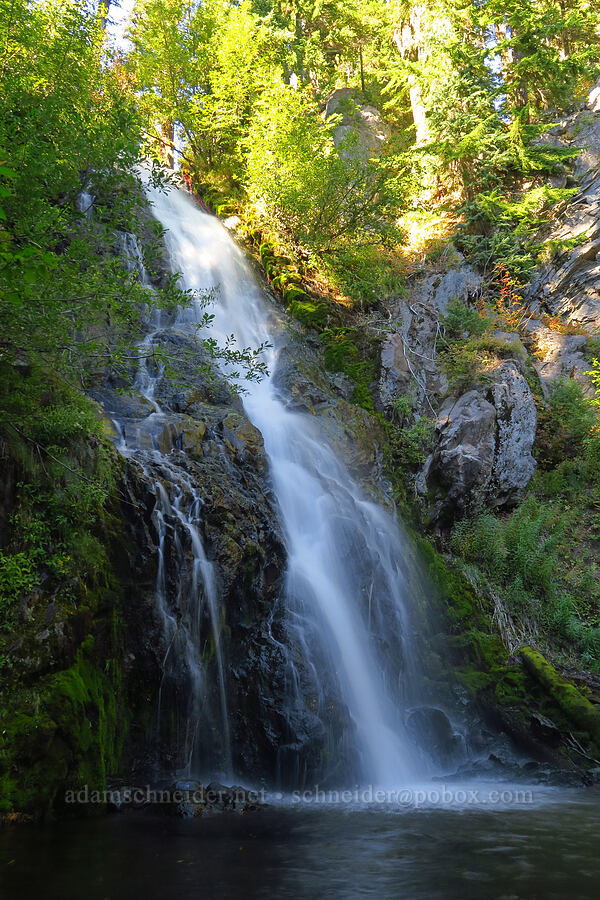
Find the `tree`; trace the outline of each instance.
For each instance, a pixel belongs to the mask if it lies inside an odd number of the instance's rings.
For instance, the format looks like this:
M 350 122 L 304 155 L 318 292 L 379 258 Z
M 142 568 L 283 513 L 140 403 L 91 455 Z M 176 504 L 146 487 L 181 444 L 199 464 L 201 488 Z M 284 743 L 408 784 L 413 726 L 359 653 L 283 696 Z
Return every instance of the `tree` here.
M 3 102 L 0 114 L 0 357 L 3 365 L 20 359 L 48 367 L 80 382 L 86 369 L 103 365 L 109 342 L 109 326 L 126 325 L 129 346 L 134 339 L 141 304 L 151 301 L 114 252 L 115 228 L 136 230 L 136 192 L 140 189 L 130 172 L 139 158 L 139 119 L 129 84 L 121 68 L 106 58 L 103 30 L 95 7 L 84 8 L 75 0 L 48 0 L 32 5 L 23 0 L 0 0 L 0 46 L 5 48 L 0 83 Z M 94 223 L 77 207 L 83 187 L 96 198 Z
M 180 127 L 194 166 L 205 171 L 216 165 L 227 165 L 235 172 L 239 167 L 236 163 L 239 141 L 244 135 L 255 99 L 261 94 L 265 80 L 269 78 L 273 61 L 265 29 L 252 13 L 248 2 L 233 4 L 212 0 L 199 4 L 186 0 L 140 0 L 135 8 L 130 36 L 135 48 L 130 64 L 142 95 L 142 110 L 147 118 L 150 134 L 155 124 L 160 124 L 167 149 L 176 143 L 176 127 Z
M 560 110 L 568 109 L 582 94 L 582 88 L 590 80 L 600 59 L 600 17 L 595 4 L 585 0 L 529 0 L 522 2 L 511 0 L 488 0 L 477 12 L 482 26 L 495 34 L 496 40 L 492 52 L 501 56 L 501 89 L 506 98 L 506 105 L 513 116 L 528 105 L 532 113 L 542 113 L 553 108 Z
M 317 115 L 313 102 L 307 93 L 293 90 L 277 79 L 265 94 L 250 128 L 247 144 L 248 189 L 251 197 L 264 207 L 283 233 L 299 248 L 325 253 L 334 252 L 349 241 L 360 243 L 378 243 L 389 224 L 382 212 L 387 198 L 383 173 L 369 160 L 350 151 L 350 146 L 335 147 L 330 129 Z
M 533 127 L 551 107 L 566 110 L 590 79 L 600 57 L 598 38 L 598 17 L 588 0 L 565 0 L 564 4 L 547 0 L 528 0 L 527 4 L 510 0 L 486 0 L 480 3 L 467 3 L 462 0 L 425 0 L 417 4 L 399 3 L 396 8 L 397 23 L 393 38 L 399 55 L 393 66 L 391 83 L 401 104 L 407 91 L 411 102 L 417 147 L 442 159 L 444 168 L 469 200 L 480 190 L 499 185 L 505 178 L 520 172 L 550 170 L 558 158 L 540 152 L 533 143 L 543 129 Z
M 190 88 L 190 60 L 196 56 L 198 39 L 195 31 L 190 27 L 196 4 L 191 0 L 137 0 L 133 13 L 131 26 L 128 35 L 134 46 L 135 73 L 137 86 L 141 94 L 141 108 L 149 123 L 150 132 L 157 126 L 162 136 L 166 161 L 172 166 L 176 135 L 176 123 L 185 123 L 192 92 Z

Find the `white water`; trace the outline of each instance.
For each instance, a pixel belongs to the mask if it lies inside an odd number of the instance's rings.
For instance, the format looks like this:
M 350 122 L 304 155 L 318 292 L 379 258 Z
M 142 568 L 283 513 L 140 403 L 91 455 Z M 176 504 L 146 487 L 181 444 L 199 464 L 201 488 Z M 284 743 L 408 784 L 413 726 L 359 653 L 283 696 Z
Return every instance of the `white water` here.
M 202 513 L 202 500 L 188 474 L 175 464 L 158 448 L 157 439 L 169 420 L 154 397 L 165 366 L 159 362 L 153 372 L 149 364 L 153 346 L 162 329 L 161 312 L 155 310 L 152 329 L 138 345 L 139 367 L 133 387 L 149 404 L 152 411 L 140 421 L 136 421 L 131 434 L 129 425 L 117 418 L 112 420 L 119 437 L 118 446 L 121 454 L 135 457 L 148 475 L 161 475 L 155 483 L 156 500 L 152 516 L 158 540 L 158 561 L 156 585 L 156 603 L 161 622 L 165 648 L 162 664 L 163 678 L 159 692 L 157 715 L 157 740 L 161 735 L 163 685 L 166 679 L 179 678 L 182 661 L 189 680 L 184 690 L 188 694 L 184 733 L 182 742 L 186 765 L 184 770 L 188 775 L 197 762 L 195 755 L 200 729 L 210 730 L 213 735 L 213 744 L 220 749 L 211 763 L 224 778 L 232 775 L 230 731 L 225 681 L 225 666 L 221 638 L 220 607 L 214 567 L 207 557 L 199 530 Z M 202 617 L 206 608 L 208 613 L 214 646 L 218 681 L 218 711 L 213 710 L 201 650 Z M 119 232 L 117 236 L 122 256 L 131 272 L 151 291 L 141 252 L 134 234 Z M 168 522 L 171 526 L 177 559 L 178 581 L 175 616 L 169 602 L 166 572 L 165 545 L 169 528 Z M 191 548 L 191 573 L 186 555 L 186 542 Z
M 316 418 L 288 407 L 273 378 L 278 353 L 285 342 L 278 320 L 252 274 L 243 254 L 218 220 L 201 210 L 187 194 L 171 188 L 167 193 L 147 189 L 156 216 L 165 229 L 173 271 L 181 273 L 183 287 L 203 291 L 219 288 L 210 332 L 222 345 L 232 333 L 239 348 L 255 347 L 268 340 L 273 346 L 265 355 L 270 374 L 258 383 L 247 383 L 243 401 L 247 415 L 263 436 L 288 556 L 286 615 L 290 640 L 303 652 L 305 669 L 311 673 L 318 706 L 326 717 L 327 695 L 324 685 L 334 683 L 350 715 L 359 762 L 355 776 L 376 784 L 398 784 L 425 772 L 424 756 L 405 732 L 405 717 L 418 677 L 413 653 L 407 605 L 409 587 L 404 558 L 409 551 L 407 539 L 384 509 L 369 501 L 329 445 Z M 204 310 L 191 308 L 181 313 L 175 327 L 193 329 Z M 402 657 L 402 665 L 390 668 L 382 644 Z M 293 678 L 292 694 L 299 691 L 298 678 Z M 303 703 L 298 696 L 289 703 Z

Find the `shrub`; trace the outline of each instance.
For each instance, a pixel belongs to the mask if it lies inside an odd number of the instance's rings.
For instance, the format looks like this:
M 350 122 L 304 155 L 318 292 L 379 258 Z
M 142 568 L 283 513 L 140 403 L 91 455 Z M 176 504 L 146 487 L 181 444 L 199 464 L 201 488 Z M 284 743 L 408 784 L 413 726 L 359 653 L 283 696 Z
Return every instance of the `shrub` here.
M 596 415 L 584 395 L 581 385 L 573 379 L 561 379 L 554 384 L 547 406 L 539 411 L 536 438 L 536 457 L 541 468 L 547 470 L 558 466 L 565 461 L 581 455 L 586 440 L 589 436 L 596 420 Z
M 424 417 L 418 417 L 412 425 L 397 426 L 392 424 L 388 424 L 388 433 L 389 451 L 392 465 L 403 471 L 416 471 L 423 465 L 431 448 L 435 423 Z M 404 409 L 400 401 L 396 402 L 400 403 L 399 410 Z
M 559 637 L 563 643 L 584 654 L 587 665 L 594 670 L 600 667 L 600 629 L 598 625 L 598 580 L 595 566 L 586 566 L 578 573 L 574 565 L 566 566 L 565 562 L 575 550 L 576 540 L 573 536 L 574 524 L 581 511 L 562 506 L 554 500 L 541 501 L 531 493 L 509 516 L 503 517 L 488 512 L 470 520 L 464 520 L 454 527 L 451 539 L 452 550 L 466 562 L 483 572 L 493 589 L 501 594 L 509 613 L 529 628 L 533 624 L 543 632 Z M 582 599 L 576 602 L 571 586 Z
M 446 315 L 442 317 L 442 324 L 446 330 L 447 338 L 451 341 L 465 339 L 471 336 L 481 336 L 490 328 L 491 322 L 487 315 L 458 299 L 454 299 L 449 302 Z

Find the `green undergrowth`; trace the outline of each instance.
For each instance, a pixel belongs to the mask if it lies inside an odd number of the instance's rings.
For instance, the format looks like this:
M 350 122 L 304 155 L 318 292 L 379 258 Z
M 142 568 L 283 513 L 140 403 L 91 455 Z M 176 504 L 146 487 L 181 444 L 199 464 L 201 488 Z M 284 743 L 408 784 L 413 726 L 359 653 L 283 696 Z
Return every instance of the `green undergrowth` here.
M 484 272 L 489 271 L 497 264 L 502 264 L 524 283 L 530 278 L 536 265 L 552 256 L 569 248 L 569 243 L 575 246 L 578 241 L 558 242 L 540 238 L 541 229 L 548 224 L 552 207 L 558 203 L 569 199 L 576 192 L 577 188 L 552 188 L 547 183 L 524 188 L 511 195 L 496 189 L 486 193 L 480 193 L 474 199 L 464 203 L 460 209 L 463 219 L 455 237 L 456 245 L 474 265 Z M 565 160 L 576 156 L 578 151 L 562 151 Z
M 493 623 L 494 607 L 490 598 L 473 587 L 460 561 L 449 562 L 437 552 L 428 540 L 413 532 L 413 538 L 441 605 L 441 612 L 446 621 L 440 641 L 441 652 L 450 667 L 447 677 L 460 685 L 467 696 L 491 722 L 501 726 L 523 746 L 534 746 L 537 738 L 531 731 L 532 718 L 551 722 L 562 736 L 555 752 L 571 764 L 581 765 L 583 757 L 580 751 L 573 751 L 573 733 L 581 746 L 586 749 L 587 763 L 593 762 L 600 749 L 600 713 L 585 695 L 585 687 L 581 688 L 559 674 L 541 652 L 524 646 L 513 656 L 509 653 Z
M 113 448 L 101 436 L 102 427 L 92 402 L 51 372 L 24 363 L 20 368 L 4 365 L 0 374 L 0 447 L 5 475 L 0 506 L 0 792 L 0 811 L 45 812 L 58 803 L 65 789 L 85 784 L 103 789 L 106 773 L 116 768 L 127 725 L 121 682 L 123 630 L 121 611 L 128 571 L 124 555 L 127 544 L 116 480 L 119 465 Z
M 384 298 L 403 293 L 405 289 L 405 275 L 403 262 L 396 248 L 389 248 L 378 245 L 354 246 L 350 245 L 344 249 L 319 259 L 318 266 L 333 289 L 361 306 L 372 306 Z
M 45 591 L 68 591 L 73 578 L 82 572 L 95 576 L 105 563 L 104 549 L 91 529 L 114 485 L 112 454 L 101 438 L 101 424 L 91 403 L 81 394 L 47 371 L 26 366 L 22 370 L 6 365 L 0 373 L 0 430 L 3 454 L 9 476 L 5 489 L 9 494 L 2 508 L 1 536 L 2 572 L 0 583 L 0 609 L 3 614 L 0 633 L 4 633 L 14 619 L 16 602 L 27 589 L 32 590 L 43 583 Z
M 425 416 L 415 416 L 415 403 L 410 396 L 395 398 L 391 406 L 391 414 L 383 421 L 386 431 L 387 441 L 385 449 L 385 455 L 387 466 L 393 476 L 394 485 L 399 491 L 400 496 L 404 495 L 406 485 L 405 476 L 416 471 L 422 467 L 433 444 L 435 422 Z
M 438 359 L 442 370 L 448 378 L 450 387 L 454 393 L 461 393 L 467 390 L 476 382 L 484 382 L 491 379 L 486 373 L 500 360 L 511 358 L 519 358 L 523 352 L 516 333 L 513 341 L 501 340 L 493 334 L 495 329 L 506 330 L 494 307 L 481 304 L 478 309 L 458 299 L 450 300 L 446 315 L 442 317 L 443 335 L 440 339 Z
M 600 570 L 596 561 L 600 537 L 600 442 L 596 415 L 576 382 L 569 380 L 555 386 L 547 407 L 541 410 L 535 449 L 539 467 L 524 499 L 513 511 L 503 515 L 488 511 L 457 524 L 451 535 L 452 550 L 471 567 L 483 590 L 499 592 L 508 613 L 525 632 L 533 629 L 542 648 L 560 663 L 582 666 L 594 672 L 600 671 Z
M 443 335 L 440 340 L 438 359 L 442 370 L 447 376 L 451 389 L 457 393 L 464 392 L 476 381 L 483 377 L 492 357 L 505 353 L 503 346 L 491 333 L 495 323 L 490 312 L 486 308 L 479 310 L 455 298 L 448 305 L 447 313 L 441 320 Z

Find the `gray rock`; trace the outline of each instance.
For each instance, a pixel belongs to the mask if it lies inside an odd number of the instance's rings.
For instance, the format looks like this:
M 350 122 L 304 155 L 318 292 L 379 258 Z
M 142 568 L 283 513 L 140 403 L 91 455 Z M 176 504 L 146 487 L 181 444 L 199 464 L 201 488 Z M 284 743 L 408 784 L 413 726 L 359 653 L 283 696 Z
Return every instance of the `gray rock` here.
M 413 293 L 414 300 L 431 306 L 440 315 L 446 315 L 448 308 L 448 304 L 453 300 L 459 300 L 466 302 L 478 295 L 482 285 L 482 278 L 473 268 L 465 263 L 462 255 L 455 252 L 454 266 L 442 274 L 431 274 L 421 279 L 415 286 Z
M 496 413 L 496 450 L 494 464 L 492 492 L 490 498 L 494 505 L 501 506 L 516 501 L 521 495 L 534 473 L 536 464 L 531 452 L 535 436 L 537 421 L 537 411 L 529 385 L 512 362 L 505 362 L 496 373 L 496 380 L 491 389 Z
M 587 373 L 591 366 L 585 355 L 587 336 L 577 334 L 563 334 L 549 328 L 538 320 L 530 320 L 527 325 L 528 340 L 535 354 L 533 364 L 539 377 L 544 397 L 549 398 L 553 383 L 562 378 L 573 378 L 579 382 L 587 394 L 593 394 L 593 388 Z
M 591 90 L 588 97 L 587 108 L 593 112 L 600 114 L 600 79 L 599 77 L 595 84 Z
M 443 274 L 431 274 L 420 279 L 414 286 L 409 300 L 399 300 L 390 311 L 390 319 L 399 321 L 399 327 L 383 339 L 381 356 L 380 397 L 383 408 L 390 411 L 393 402 L 397 397 L 409 395 L 415 402 L 416 412 L 422 415 L 430 413 L 437 407 L 441 398 L 448 391 L 448 382 L 436 359 L 436 352 L 441 331 L 440 320 L 446 313 L 451 300 L 456 299 L 466 302 L 478 294 L 483 280 L 472 268 L 464 263 L 463 257 L 456 254 L 458 267 Z
M 535 461 L 531 453 L 537 421 L 536 407 L 529 387 L 514 361 L 506 361 L 494 372 L 492 384 L 486 389 L 470 390 L 457 399 L 448 399 L 439 413 L 436 425 L 436 444 L 417 481 L 417 489 L 422 492 L 429 491 L 433 502 L 430 519 L 445 523 L 487 504 L 498 508 L 518 502 L 535 469 Z
M 341 115 L 341 121 L 335 127 L 333 132 L 334 142 L 337 147 L 341 147 L 341 156 L 362 158 L 367 159 L 380 151 L 388 136 L 388 130 L 382 119 L 381 114 L 375 107 L 359 103 L 357 99 L 357 92 L 351 88 L 340 88 L 333 91 L 327 101 L 325 113 L 326 117 L 337 114 Z
M 534 312 L 544 311 L 560 317 L 566 322 L 585 326 L 600 327 L 600 172 L 586 178 L 580 191 L 562 211 L 558 211 L 559 221 L 548 237 L 554 241 L 566 241 L 577 239 L 577 245 L 560 253 L 539 269 L 528 290 L 527 296 Z M 600 121 L 599 117 L 598 149 L 600 155 Z
M 441 409 L 436 424 L 436 447 L 425 464 L 424 483 L 437 496 L 432 519 L 459 518 L 473 503 L 475 498 L 482 499 L 485 491 L 491 480 L 494 463 L 496 412 L 494 405 L 486 400 L 481 392 L 472 389 L 456 400 L 451 398 Z
M 571 139 L 571 144 L 578 147 L 581 151 L 575 162 L 575 176 L 582 177 L 600 165 L 600 78 L 590 92 L 585 109 L 575 115 L 570 123 L 569 132 Z
M 508 332 L 501 330 L 494 330 L 494 338 L 503 344 L 506 349 L 506 354 L 512 357 L 519 362 L 526 362 L 528 355 L 527 351 L 518 333 L 512 332 Z

